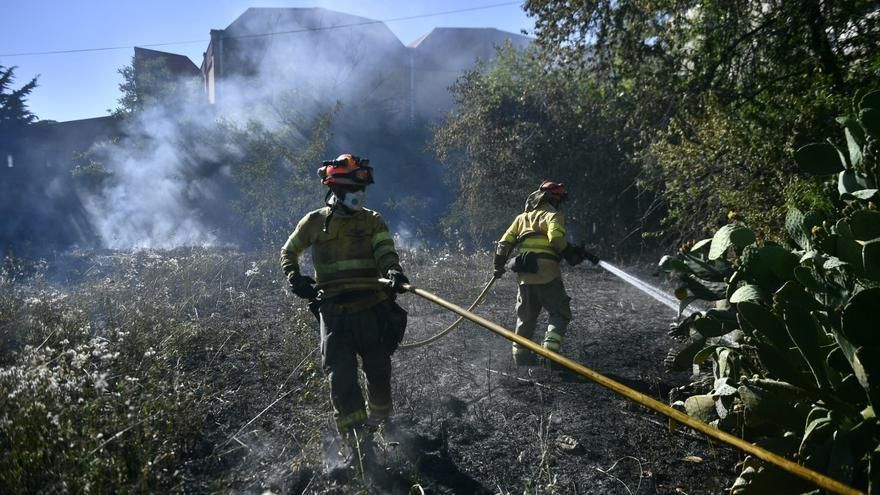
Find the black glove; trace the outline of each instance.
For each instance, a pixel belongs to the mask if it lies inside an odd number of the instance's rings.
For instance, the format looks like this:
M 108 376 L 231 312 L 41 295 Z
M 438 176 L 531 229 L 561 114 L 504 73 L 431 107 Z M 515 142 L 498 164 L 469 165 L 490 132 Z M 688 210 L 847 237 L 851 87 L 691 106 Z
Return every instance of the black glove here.
M 504 274 L 506 270 L 505 265 L 507 258 L 504 256 L 496 254 L 494 258 L 494 269 L 493 278 L 501 278 L 503 274 Z
M 385 286 L 398 293 L 403 293 L 407 290 L 403 288 L 403 284 L 409 284 L 409 280 L 402 272 L 395 270 L 388 270 L 386 277 L 390 280 Z
M 595 265 L 599 263 L 600 262 L 600 258 L 594 254 L 584 249 L 583 252 L 583 256 L 588 260 Z
M 288 279 L 292 292 L 299 297 L 304 299 L 311 300 L 316 299 L 318 295 L 318 291 L 314 288 L 315 280 L 308 276 L 304 276 L 297 272 L 294 272 L 289 275 Z
M 570 266 L 575 266 L 581 263 L 585 258 L 585 252 L 581 246 L 576 245 L 569 243 L 566 247 L 560 254 L 566 261 Z

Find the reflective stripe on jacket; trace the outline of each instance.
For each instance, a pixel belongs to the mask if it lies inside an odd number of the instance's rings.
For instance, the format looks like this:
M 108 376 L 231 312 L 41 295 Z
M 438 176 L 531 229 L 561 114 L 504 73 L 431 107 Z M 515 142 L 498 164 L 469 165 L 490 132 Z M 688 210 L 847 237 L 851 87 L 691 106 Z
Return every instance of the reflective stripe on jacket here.
M 321 299 L 328 299 L 355 291 L 380 291 L 382 285 L 376 280 L 390 269 L 400 270 L 399 258 L 394 247 L 392 236 L 379 213 L 366 209 L 348 215 L 337 209 L 328 225 L 327 232 L 322 231 L 331 208 L 325 207 L 309 213 L 300 221 L 281 250 L 281 262 L 285 275 L 299 270 L 298 258 L 308 247 L 312 247 L 312 258 L 318 290 L 321 291 Z
M 568 246 L 565 238 L 564 215 L 547 202 L 543 202 L 534 209 L 523 213 L 516 217 L 499 241 L 496 253 L 508 257 L 515 246 L 522 252 L 533 252 L 543 254 L 538 260 L 538 272 L 530 274 L 524 273 L 518 273 L 520 284 L 540 284 L 547 283 L 561 276 L 559 264 L 559 255 Z

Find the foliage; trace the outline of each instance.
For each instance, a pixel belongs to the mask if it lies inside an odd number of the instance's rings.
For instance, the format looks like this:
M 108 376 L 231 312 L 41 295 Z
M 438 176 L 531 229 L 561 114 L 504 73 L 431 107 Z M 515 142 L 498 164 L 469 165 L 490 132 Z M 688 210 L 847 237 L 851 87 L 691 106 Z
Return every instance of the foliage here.
M 24 128 L 38 119 L 28 110 L 26 102 L 27 96 L 38 86 L 36 77 L 17 89 L 11 89 L 15 78 L 14 74 L 16 67 L 5 67 L 0 64 L 0 150 L 9 152 L 14 150 Z
M 235 157 L 232 173 L 241 195 L 235 206 L 246 222 L 257 229 L 264 244 L 274 245 L 291 233 L 293 220 L 321 202 L 318 196 L 323 193 L 315 176 L 316 165 L 323 159 L 329 136 L 329 129 L 333 116 L 339 109 L 338 103 L 335 108 L 321 113 L 308 124 L 308 119 L 294 110 L 295 106 L 286 104 L 278 126 L 270 129 L 265 125 L 251 119 L 243 128 L 227 122 L 220 127 L 227 141 L 236 143 L 241 155 Z
M 602 107 L 592 103 L 600 99 L 599 89 L 589 77 L 571 78 L 567 73 L 551 68 L 531 51 L 520 52 L 508 46 L 499 49 L 493 65 L 481 65 L 458 80 L 453 89 L 458 108 L 436 132 L 434 144 L 439 157 L 450 166 L 451 176 L 458 182 L 459 196 L 446 220 L 447 229 L 465 231 L 472 240 L 479 242 L 497 238 L 521 209 L 526 197 L 544 178 L 564 182 L 571 193 L 566 208 L 571 233 L 582 235 L 592 231 L 591 240 L 611 245 L 625 238 L 630 228 L 639 222 L 639 205 L 633 183 L 636 171 L 625 161 L 626 144 L 615 140 L 614 130 L 621 124 L 609 118 Z
M 4 493 L 45 493 L 68 492 L 116 493 L 190 491 L 202 493 L 228 491 L 230 472 L 216 473 L 241 459 L 240 445 L 231 436 L 282 392 L 295 398 L 309 428 L 319 431 L 325 394 L 314 357 L 310 314 L 273 298 L 271 311 L 265 311 L 264 295 L 285 296 L 278 288 L 276 253 L 257 256 L 238 253 L 188 249 L 175 252 L 153 252 L 68 255 L 38 264 L 7 258 L 0 274 L 0 439 L 0 490 Z M 304 460 L 320 447 L 320 435 L 286 446 L 293 460 Z M 272 435 L 294 440 L 280 425 Z M 58 290 L 52 281 L 61 276 L 69 284 Z M 273 420 L 271 410 L 263 420 Z
M 803 211 L 791 206 L 783 219 L 788 245 L 758 240 L 753 232 L 737 220 L 721 228 L 714 236 L 661 261 L 661 268 L 675 275 L 687 289 L 682 307 L 697 299 L 723 301 L 718 307 L 693 314 L 673 326 L 671 335 L 688 341 L 686 347 L 666 358 L 669 368 L 683 370 L 710 360 L 715 378 L 710 393 L 688 397 L 682 405 L 689 413 L 730 431 L 739 432 L 811 468 L 858 487 L 877 491 L 879 426 L 875 414 L 880 398 L 880 343 L 876 336 L 877 308 L 880 303 L 880 231 L 877 182 L 880 164 L 875 151 L 880 132 L 875 120 L 880 104 L 880 91 L 855 97 L 851 115 L 837 119 L 845 127 L 846 147 L 838 147 L 830 142 L 806 145 L 794 153 L 799 170 L 824 176 L 836 174 L 839 193 L 835 209 Z M 812 489 L 748 458 L 732 493 L 760 493 Z M 798 483 L 783 490 L 778 483 Z
M 119 89 L 122 95 L 118 100 L 118 107 L 113 111 L 113 115 L 122 116 L 129 115 L 142 110 L 152 105 L 159 105 L 186 100 L 190 93 L 199 93 L 203 90 L 199 86 L 200 81 L 196 79 L 187 79 L 175 77 L 164 58 L 139 58 L 136 53 L 132 58 L 132 63 L 117 70 L 124 80 L 119 85 Z
M 5 67 L 0 64 L 0 129 L 5 130 L 17 126 L 33 123 L 38 118 L 27 109 L 26 100 L 28 96 L 37 86 L 37 77 L 34 78 L 23 86 L 16 90 L 10 90 L 14 79 L 14 72 L 17 67 Z
M 732 208 L 769 237 L 780 237 L 783 230 L 778 219 L 787 199 L 802 187 L 784 158 L 800 146 L 828 135 L 831 114 L 851 92 L 877 78 L 880 60 L 876 47 L 880 41 L 880 20 L 875 2 L 865 0 L 788 2 L 656 0 L 530 0 L 524 7 L 536 17 L 537 44 L 545 61 L 570 72 L 573 78 L 590 77 L 601 90 L 602 100 L 592 103 L 617 110 L 636 152 L 632 155 L 643 185 L 662 193 L 669 207 L 664 231 L 683 238 L 701 234 Z

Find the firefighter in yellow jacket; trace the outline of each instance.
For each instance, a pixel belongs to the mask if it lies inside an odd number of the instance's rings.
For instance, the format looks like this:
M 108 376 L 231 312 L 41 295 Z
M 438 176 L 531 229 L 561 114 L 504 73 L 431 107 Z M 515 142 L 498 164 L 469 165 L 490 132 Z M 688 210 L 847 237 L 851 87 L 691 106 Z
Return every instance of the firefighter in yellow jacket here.
M 340 433 L 347 438 L 368 420 L 368 412 L 371 422 L 382 422 L 392 411 L 390 358 L 403 336 L 406 314 L 393 300 L 395 292 L 403 292 L 402 284 L 409 283 L 401 268 L 391 234 L 379 213 L 363 207 L 366 186 L 373 183 L 372 169 L 368 160 L 344 153 L 334 160 L 325 161 L 318 172 L 323 184 L 329 187 L 325 207 L 311 212 L 301 219 L 283 247 L 281 253 L 281 265 L 294 293 L 309 301 L 312 309 L 317 305 L 320 322 L 322 365 L 328 377 L 337 427 Z M 298 258 L 310 246 L 316 279 L 301 273 Z M 358 381 L 357 355 L 361 359 L 367 387 L 367 409 Z M 391 280 L 387 288 L 381 285 L 377 279 L 383 276 Z
M 535 332 L 537 319 L 542 308 L 548 311 L 548 327 L 544 335 L 543 347 L 549 350 L 559 352 L 571 316 L 570 299 L 566 292 L 561 278 L 560 261 L 565 258 L 573 266 L 587 259 L 597 264 L 599 259 L 580 247 L 568 243 L 565 239 L 564 217 L 561 208 L 568 196 L 563 184 L 545 180 L 527 199 L 523 213 L 517 216 L 498 243 L 494 260 L 495 276 L 500 277 L 505 271 L 506 266 L 517 273 L 519 283 L 516 307 L 517 318 L 516 333 L 531 340 Z M 513 355 L 516 365 L 537 365 L 537 356 L 525 348 L 513 343 Z M 518 247 L 519 253 L 510 264 L 506 262 L 514 247 Z

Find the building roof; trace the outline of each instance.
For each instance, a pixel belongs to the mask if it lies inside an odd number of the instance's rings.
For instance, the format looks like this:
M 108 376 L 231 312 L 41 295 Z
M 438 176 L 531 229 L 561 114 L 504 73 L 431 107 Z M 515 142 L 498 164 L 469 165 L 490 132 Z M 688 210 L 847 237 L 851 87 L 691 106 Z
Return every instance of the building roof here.
M 311 8 L 249 8 L 226 28 L 225 33 L 226 37 L 274 37 L 288 35 L 295 35 L 299 32 L 326 32 L 328 36 L 332 36 L 332 31 L 345 28 L 357 28 L 369 31 L 374 35 L 385 37 L 393 40 L 402 47 L 403 45 L 393 32 L 381 21 L 322 8 L 315 7 Z
M 134 47 L 134 67 L 136 71 L 140 70 L 146 62 L 157 60 L 161 60 L 173 76 L 190 76 L 197 77 L 201 75 L 200 69 L 187 57 L 183 55 L 143 48 L 139 47 Z
M 522 48 L 532 43 L 532 38 L 523 35 L 491 28 L 440 27 L 426 33 L 407 45 L 410 48 L 421 50 L 448 49 L 452 48 L 461 49 L 478 45 L 486 45 L 501 44 L 510 39 L 514 47 Z

